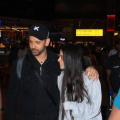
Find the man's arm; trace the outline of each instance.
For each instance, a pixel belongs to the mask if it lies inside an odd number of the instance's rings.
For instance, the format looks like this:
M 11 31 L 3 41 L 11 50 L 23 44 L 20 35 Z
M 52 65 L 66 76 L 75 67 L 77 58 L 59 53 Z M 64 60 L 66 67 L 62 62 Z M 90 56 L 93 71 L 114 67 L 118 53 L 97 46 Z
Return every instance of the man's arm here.
M 111 70 L 107 69 L 106 68 L 107 78 L 109 86 L 109 90 L 112 90 L 113 92 L 113 100 L 115 98 L 117 94 L 114 92 L 111 84 L 110 78 L 111 74 Z
M 112 88 L 110 80 L 111 70 L 107 69 L 106 68 L 107 78 L 109 86 L 109 90 L 113 90 L 113 88 Z
M 90 73 L 88 76 L 88 77 L 91 81 L 92 78 L 94 80 L 98 80 L 99 76 L 99 74 L 97 70 L 94 66 L 90 66 L 88 67 L 87 67 L 85 71 L 85 75 L 88 75 L 86 74 Z

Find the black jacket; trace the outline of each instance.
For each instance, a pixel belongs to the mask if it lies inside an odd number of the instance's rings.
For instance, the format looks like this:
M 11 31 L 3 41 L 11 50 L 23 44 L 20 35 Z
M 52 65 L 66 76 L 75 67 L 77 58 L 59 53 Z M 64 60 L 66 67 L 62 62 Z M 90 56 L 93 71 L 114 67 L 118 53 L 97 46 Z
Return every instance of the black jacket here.
M 50 92 L 57 103 L 56 107 L 52 102 L 51 99 L 47 96 L 43 88 L 36 77 L 33 70 L 33 67 L 35 67 L 40 74 L 40 65 L 36 58 L 33 56 L 31 52 L 28 53 L 25 58 L 23 64 L 21 80 L 19 80 L 16 73 L 16 69 L 17 61 L 16 61 L 13 63 L 11 75 L 10 82 L 8 90 L 7 101 L 7 120 L 16 120 L 16 116 L 17 106 L 19 105 L 17 120 L 57 120 L 58 113 L 59 107 L 59 91 L 57 85 L 57 77 L 60 73 L 60 69 L 59 64 L 57 61 L 58 57 L 58 55 L 50 51 L 47 51 L 47 58 L 45 62 L 43 63 L 42 68 L 42 77 L 43 79 L 46 83 Z M 20 95 L 20 100 L 19 104 L 17 103 L 19 95 Z

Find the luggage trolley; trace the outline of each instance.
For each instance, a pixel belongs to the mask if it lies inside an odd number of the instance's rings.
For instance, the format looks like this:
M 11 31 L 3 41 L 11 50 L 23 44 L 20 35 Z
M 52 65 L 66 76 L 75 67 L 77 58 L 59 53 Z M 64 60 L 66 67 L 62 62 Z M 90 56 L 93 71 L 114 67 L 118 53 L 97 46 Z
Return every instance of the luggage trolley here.
M 109 91 L 110 99 L 110 104 L 107 109 L 106 114 L 106 120 L 108 120 L 109 117 L 112 110 L 113 100 L 113 91 L 111 90 Z

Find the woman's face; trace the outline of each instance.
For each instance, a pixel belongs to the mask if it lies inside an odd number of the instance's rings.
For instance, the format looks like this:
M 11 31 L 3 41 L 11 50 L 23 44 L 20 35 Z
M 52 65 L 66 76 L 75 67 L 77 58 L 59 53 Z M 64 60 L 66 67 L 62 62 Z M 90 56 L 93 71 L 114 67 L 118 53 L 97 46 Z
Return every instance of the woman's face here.
M 63 57 L 63 53 L 61 49 L 60 51 L 60 56 L 58 60 L 59 64 L 60 64 L 60 68 L 62 69 L 66 68 L 64 66 Z

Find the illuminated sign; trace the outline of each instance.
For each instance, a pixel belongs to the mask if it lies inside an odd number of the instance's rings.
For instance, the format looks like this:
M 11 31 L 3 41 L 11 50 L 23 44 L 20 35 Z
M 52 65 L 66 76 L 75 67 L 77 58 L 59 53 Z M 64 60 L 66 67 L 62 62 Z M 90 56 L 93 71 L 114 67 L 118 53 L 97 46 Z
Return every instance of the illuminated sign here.
M 115 30 L 115 15 L 107 15 L 107 31 L 110 32 L 114 32 Z
M 65 41 L 65 38 L 60 38 L 61 41 Z
M 76 29 L 76 36 L 103 36 L 103 29 Z

